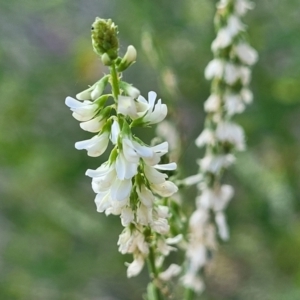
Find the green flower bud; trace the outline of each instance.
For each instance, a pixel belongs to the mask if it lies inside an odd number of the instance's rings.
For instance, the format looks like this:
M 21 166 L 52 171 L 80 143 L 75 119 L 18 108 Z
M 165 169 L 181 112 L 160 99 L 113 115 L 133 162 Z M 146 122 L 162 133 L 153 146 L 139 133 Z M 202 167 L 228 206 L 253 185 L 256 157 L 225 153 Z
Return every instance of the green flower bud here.
M 117 34 L 118 34 L 117 27 L 112 21 L 111 19 L 106 20 L 101 18 L 97 17 L 93 24 L 91 30 L 92 32 L 91 37 L 94 50 L 98 55 L 103 56 L 105 53 L 105 60 L 107 64 L 111 60 L 115 60 L 118 56 L 118 52 L 119 44 Z

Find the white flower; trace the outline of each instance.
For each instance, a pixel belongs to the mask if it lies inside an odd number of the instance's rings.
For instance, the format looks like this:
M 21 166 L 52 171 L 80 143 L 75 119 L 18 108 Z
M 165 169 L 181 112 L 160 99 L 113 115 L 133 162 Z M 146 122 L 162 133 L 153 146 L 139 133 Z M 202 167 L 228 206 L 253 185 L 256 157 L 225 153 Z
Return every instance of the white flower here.
M 240 78 L 243 85 L 248 85 L 250 83 L 251 77 L 251 70 L 247 67 L 243 66 L 241 67 L 240 68 Z
M 138 207 L 136 212 L 137 222 L 139 224 L 147 226 L 148 224 L 152 222 L 152 208 L 150 208 L 146 206 L 141 203 L 139 207 Z
M 126 64 L 129 65 L 133 63 L 135 60 L 136 62 L 137 52 L 134 46 L 130 45 L 129 45 L 125 54 L 125 55 L 122 60 L 126 61 Z
M 245 30 L 245 26 L 238 17 L 234 15 L 230 15 L 227 21 L 227 29 L 232 37 L 236 36 L 238 33 Z
M 130 207 L 126 207 L 122 209 L 121 216 L 121 222 L 124 227 L 128 226 L 134 219 L 134 214 L 131 208 Z
M 178 191 L 178 187 L 172 182 L 170 181 L 165 181 L 165 182 L 158 184 L 150 184 L 151 188 L 154 192 L 162 197 L 169 197 L 171 196 Z
M 208 212 L 204 209 L 201 209 L 201 208 L 193 212 L 193 213 L 190 218 L 189 222 L 189 226 L 192 232 L 196 231 L 202 228 L 204 228 L 205 223 L 209 220 L 209 216 Z
M 245 88 L 243 88 L 240 92 L 240 94 L 242 98 L 243 101 L 247 104 L 248 104 L 252 103 L 253 99 L 253 94 L 249 89 Z
M 168 152 L 168 145 L 167 141 L 149 148 L 152 150 L 152 156 L 141 155 L 146 164 L 151 166 L 156 165 L 159 163 L 161 156 L 162 156 Z
M 206 155 L 203 159 L 199 160 L 199 164 L 202 171 L 206 172 L 217 173 L 223 168 L 227 168 L 229 166 L 233 163 L 235 159 L 233 155 L 231 154 L 222 155 L 218 155 L 208 154 L 210 155 Z
M 154 202 L 155 198 L 151 191 L 144 185 L 141 185 L 141 187 L 136 189 L 136 191 L 139 197 L 139 199 L 143 205 L 144 205 L 148 207 L 152 207 Z
M 166 241 L 166 243 L 170 245 L 177 244 L 181 241 L 182 241 L 183 237 L 183 235 L 182 234 L 178 234 L 178 235 L 171 238 L 167 238 Z
M 153 184 L 158 184 L 163 183 L 168 176 L 167 175 L 156 170 L 156 168 L 151 166 L 145 165 L 144 168 L 145 175 L 149 181 L 150 182 Z
M 108 81 L 109 76 L 107 75 L 97 82 L 92 86 L 85 90 L 77 94 L 76 97 L 79 100 L 95 100 L 99 98 L 103 92 L 104 89 Z
M 137 107 L 139 112 L 138 113 L 139 116 L 142 117 L 143 122 L 147 124 L 155 124 L 160 122 L 166 117 L 167 113 L 167 106 L 164 104 L 162 104 L 161 99 L 158 100 L 156 105 L 155 103 L 157 95 L 155 92 L 152 91 L 148 93 L 148 103 L 147 101 L 144 97 L 140 96 L 139 96 L 137 100 L 138 104 Z
M 141 255 L 134 255 L 134 261 L 128 265 L 127 273 L 127 277 L 130 278 L 136 276 L 140 273 L 143 268 L 144 264 L 144 257 Z
M 75 143 L 75 148 L 79 150 L 86 149 L 88 153 L 88 155 L 92 157 L 96 157 L 102 155 L 105 151 L 108 145 L 109 139 L 109 132 L 105 132 L 100 135 L 95 136 L 88 140 L 81 141 Z
M 218 229 L 218 231 L 219 235 L 222 240 L 227 241 L 229 238 L 229 232 L 226 220 L 225 214 L 222 212 L 217 212 L 215 216 L 215 221 L 217 225 Z
M 230 62 L 229 62 L 225 64 L 225 69 L 224 78 L 225 82 L 229 85 L 232 85 L 241 77 L 240 68 L 236 65 Z
M 90 101 L 87 101 L 81 102 L 71 97 L 67 97 L 65 101 L 65 103 L 73 112 L 72 116 L 77 120 L 80 121 L 86 121 L 90 120 L 96 115 L 98 107 L 98 105 Z
M 216 138 L 221 142 L 227 142 L 234 146 L 237 150 L 241 151 L 245 149 L 244 132 L 241 126 L 231 122 L 227 122 L 223 121 L 218 124 L 216 130 Z
M 158 206 L 153 209 L 153 219 L 150 225 L 153 230 L 163 235 L 167 234 L 169 231 L 170 227 L 168 223 L 167 219 L 169 215 L 169 208 L 165 206 Z
M 240 43 L 234 47 L 234 50 L 236 54 L 241 61 L 241 62 L 250 66 L 257 62 L 258 56 L 257 51 L 246 43 Z
M 140 144 L 133 140 L 124 137 L 122 140 L 122 145 L 123 149 L 120 151 L 118 156 L 116 160 L 116 168 L 118 176 L 121 180 L 131 178 L 137 174 L 137 167 L 139 163 L 139 159 L 142 158 L 147 162 L 157 163 L 160 159 L 160 156 L 166 153 L 161 151 L 156 150 L 161 148 L 160 145 L 154 147 L 150 147 L 144 146 Z
M 168 256 L 171 251 L 176 251 L 177 249 L 171 246 L 170 246 L 167 244 L 165 239 L 161 238 L 159 239 L 158 240 L 157 245 L 157 249 L 162 255 L 167 256 Z
M 230 31 L 225 27 L 226 28 L 221 28 L 218 32 L 216 39 L 212 42 L 212 44 L 211 48 L 213 52 L 215 52 L 220 49 L 223 49 L 229 46 L 232 42 L 232 36 Z
M 206 265 L 207 261 L 208 261 L 207 254 L 207 250 L 205 246 L 205 245 L 202 244 L 201 241 L 196 241 L 198 242 L 191 243 L 188 248 L 186 254 L 190 261 L 190 265 L 189 267 L 191 272 L 197 273 L 197 270 L 199 270 Z
M 181 270 L 181 267 L 179 265 L 175 264 L 171 264 L 168 268 L 168 269 L 163 272 L 159 274 L 159 278 L 164 281 L 169 281 L 171 278 L 176 276 L 180 274 Z
M 130 179 L 137 174 L 137 172 L 138 162 L 131 162 L 126 159 L 123 152 L 121 151 L 117 157 L 116 162 L 116 170 L 118 178 L 122 180 L 126 179 Z
M 235 10 L 237 14 L 241 16 L 245 15 L 247 11 L 253 9 L 255 7 L 255 3 L 247 0 L 238 0 L 236 1 L 235 2 Z
M 231 116 L 235 114 L 243 112 L 245 109 L 245 105 L 243 101 L 242 100 L 241 95 L 237 94 L 230 93 L 226 93 L 224 96 L 225 107 L 227 112 L 229 116 Z
M 221 106 L 221 98 L 220 96 L 215 94 L 211 94 L 207 100 L 205 101 L 204 106 L 205 111 L 210 113 L 211 112 L 215 112 L 219 110 Z
M 214 60 L 210 61 L 205 70 L 205 77 L 208 81 L 209 80 L 215 77 L 218 78 L 222 78 L 224 73 L 225 65 L 225 64 L 224 60 L 218 59 L 212 59 Z
M 117 120 L 114 120 L 112 125 L 111 128 L 111 132 L 110 139 L 111 141 L 114 145 L 117 144 L 118 138 L 120 134 L 120 128 L 119 124 Z
M 101 130 L 105 124 L 107 120 L 101 116 L 94 118 L 88 121 L 82 122 L 80 123 L 80 127 L 84 130 L 90 132 L 97 132 L 101 131 Z
M 117 113 L 126 116 L 130 116 L 130 118 L 135 119 L 138 117 L 137 113 L 136 106 L 134 98 L 133 98 L 129 96 L 125 96 L 119 95 L 118 98 Z
M 197 292 L 197 293 L 201 293 L 204 289 L 204 283 L 202 279 L 195 274 L 191 273 L 187 273 L 181 278 L 184 286 L 188 288 L 190 288 Z
M 199 148 L 204 146 L 205 145 L 211 145 L 215 144 L 216 140 L 214 132 L 212 130 L 205 128 L 202 132 L 198 137 L 195 142 L 196 144 Z
M 117 244 L 119 245 L 119 250 L 122 254 L 138 252 L 142 253 L 143 255 L 147 255 L 149 252 L 149 247 L 145 240 L 145 236 L 136 229 L 130 230 L 130 228 L 126 227 L 123 231 L 119 237 L 119 239 Z
M 229 185 L 223 185 L 219 188 L 211 189 L 206 189 L 202 191 L 201 195 L 197 197 L 197 205 L 200 207 L 207 209 L 212 209 L 216 212 L 224 210 L 229 202 L 233 196 L 234 192 L 233 188 Z

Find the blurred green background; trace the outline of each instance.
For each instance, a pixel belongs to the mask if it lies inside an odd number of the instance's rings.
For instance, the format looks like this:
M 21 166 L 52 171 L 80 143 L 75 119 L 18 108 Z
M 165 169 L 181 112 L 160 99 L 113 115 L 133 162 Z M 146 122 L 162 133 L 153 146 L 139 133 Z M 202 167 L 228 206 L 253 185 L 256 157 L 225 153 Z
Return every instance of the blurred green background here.
M 214 37 L 212 21 L 216 1 L 206 0 L 40 0 L 0 0 L 0 23 L 1 32 L 0 57 L 0 299 L 9 300 L 68 300 L 130 300 L 141 299 L 148 280 L 145 270 L 138 278 L 127 280 L 124 262 L 131 261 L 131 257 L 119 255 L 116 243 L 122 228 L 118 217 L 107 217 L 96 212 L 90 181 L 84 174 L 86 169 L 98 167 L 105 158 L 88 158 L 85 151 L 78 151 L 73 147 L 76 141 L 89 138 L 91 134 L 82 131 L 63 102 L 66 96 L 73 96 L 97 80 L 106 71 L 92 50 L 90 39 L 90 25 L 96 16 L 113 19 L 119 26 L 121 42 L 121 53 L 125 53 L 127 46 L 132 43 L 138 50 L 138 61 L 124 76 L 144 93 L 154 89 L 170 107 L 170 117 L 174 119 L 182 137 L 184 150 L 178 162 L 184 166 L 182 172 L 185 177 L 198 171 L 194 160 L 202 155 L 193 143 L 203 127 L 203 103 L 209 95 L 209 83 L 204 79 L 203 70 L 211 58 L 210 44 Z M 238 156 L 237 163 L 228 174 L 225 181 L 235 186 L 236 194 L 227 211 L 231 232 L 231 241 L 220 246 L 218 257 L 207 278 L 207 289 L 199 299 L 214 300 L 291 300 L 300 299 L 300 204 L 299 200 L 300 148 L 300 9 L 299 0 L 260 0 L 244 21 L 248 24 L 251 43 L 259 52 L 261 58 L 254 69 L 252 87 L 255 97 L 253 105 L 242 115 L 235 118 L 246 129 L 248 150 Z M 194 191 L 183 198 L 185 205 L 193 205 Z

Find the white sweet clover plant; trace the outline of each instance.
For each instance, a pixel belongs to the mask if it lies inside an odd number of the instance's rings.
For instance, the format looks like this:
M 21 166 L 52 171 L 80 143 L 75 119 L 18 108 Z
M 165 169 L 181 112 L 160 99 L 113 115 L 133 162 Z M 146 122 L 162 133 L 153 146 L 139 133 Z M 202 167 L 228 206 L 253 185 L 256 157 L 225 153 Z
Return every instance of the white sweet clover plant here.
M 232 120 L 233 115 L 242 113 L 248 104 L 252 102 L 252 92 L 248 89 L 251 78 L 251 67 L 257 60 L 258 56 L 256 51 L 247 42 L 246 26 L 241 20 L 248 10 L 253 8 L 254 4 L 247 0 L 221 0 L 217 5 L 217 9 L 215 17 L 216 37 L 211 46 L 214 57 L 205 70 L 205 79 L 212 80 L 211 89 L 211 94 L 204 104 L 204 109 L 207 114 L 203 131 L 196 140 L 196 146 L 205 148 L 205 156 L 198 161 L 199 167 L 199 174 L 189 177 L 183 181 L 186 185 L 197 184 L 198 194 L 196 201 L 196 209 L 191 216 L 189 222 L 189 241 L 186 251 L 186 270 L 182 280 L 186 290 L 186 299 L 194 299 L 195 293 L 200 293 L 204 288 L 203 275 L 217 247 L 217 235 L 222 240 L 227 240 L 229 236 L 224 210 L 233 196 L 234 192 L 233 187 L 222 183 L 222 177 L 224 172 L 235 160 L 234 152 L 245 150 L 244 130 Z
M 123 254 L 129 253 L 133 255 L 133 261 L 127 264 L 127 277 L 139 275 L 147 259 L 152 281 L 149 285 L 147 299 L 164 299 L 165 282 L 180 272 L 180 267 L 173 264 L 164 270 L 162 264 L 165 256 L 175 249 L 172 245 L 180 241 L 180 236 L 170 235 L 170 226 L 168 221 L 170 214 L 168 198 L 178 191 L 178 187 L 168 177 L 167 173 L 176 169 L 176 163 L 160 163 L 162 158 L 168 151 L 168 143 L 164 142 L 150 146 L 146 145 L 142 140 L 133 134 L 132 129 L 136 127 L 148 127 L 161 121 L 167 116 L 167 106 L 157 99 L 157 95 L 154 91 L 148 93 L 148 100 L 141 96 L 139 90 L 121 79 L 121 73 L 135 62 L 137 54 L 134 46 L 129 46 L 124 57 L 119 57 L 118 28 L 112 21 L 97 18 L 92 25 L 92 42 L 94 50 L 101 58 L 103 64 L 109 67 L 110 72 L 86 90 L 76 95 L 77 99 L 66 97 L 66 104 L 73 113 L 73 117 L 79 121 L 81 129 L 97 134 L 90 139 L 75 143 L 76 150 L 86 149 L 88 156 L 97 157 L 106 152 L 109 142 L 113 147 L 108 160 L 95 170 L 87 170 L 86 175 L 92 178 L 92 187 L 96 195 L 95 201 L 98 212 L 103 212 L 107 215 L 119 215 L 124 229 L 120 235 L 118 241 L 119 251 Z M 110 85 L 113 93 L 109 94 L 104 93 L 105 88 Z M 108 104 L 110 99 L 114 99 L 112 104 Z

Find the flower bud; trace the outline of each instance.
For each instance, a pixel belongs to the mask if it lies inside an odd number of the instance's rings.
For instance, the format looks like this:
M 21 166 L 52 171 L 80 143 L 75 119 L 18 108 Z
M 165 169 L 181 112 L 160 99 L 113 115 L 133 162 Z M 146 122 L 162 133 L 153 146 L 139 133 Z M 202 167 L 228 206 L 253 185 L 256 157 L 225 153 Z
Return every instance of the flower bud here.
M 137 52 L 134 46 L 130 45 L 129 47 L 128 45 L 127 51 L 121 61 L 118 67 L 118 71 L 121 72 L 128 68 L 131 65 L 136 61 L 137 56 Z
M 76 97 L 79 100 L 90 100 L 91 98 L 91 93 L 93 90 L 94 86 L 91 87 L 77 94 Z
M 97 17 L 92 26 L 92 32 L 91 37 L 94 50 L 98 55 L 103 56 L 104 53 L 108 55 L 101 59 L 108 63 L 110 60 L 115 60 L 118 56 L 118 52 L 119 44 L 117 34 L 118 34 L 117 27 L 112 21 L 111 19 L 107 19 L 107 20 Z
M 123 89 L 127 95 L 135 99 L 139 96 L 140 96 L 140 91 L 136 88 L 130 84 L 127 83 L 122 81 L 121 83 L 120 81 L 120 85 L 121 89 Z

